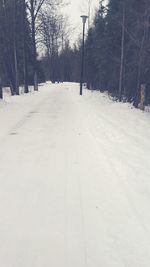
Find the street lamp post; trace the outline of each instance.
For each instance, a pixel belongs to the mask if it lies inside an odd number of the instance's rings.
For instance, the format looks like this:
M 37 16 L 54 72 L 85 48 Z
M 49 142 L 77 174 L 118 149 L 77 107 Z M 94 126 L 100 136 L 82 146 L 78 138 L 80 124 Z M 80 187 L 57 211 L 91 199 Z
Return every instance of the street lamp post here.
M 88 16 L 84 15 L 83 15 L 80 17 L 82 18 L 83 26 L 83 34 L 82 49 L 82 55 L 81 68 L 81 72 L 80 87 L 80 95 L 82 95 L 82 88 L 83 80 L 84 66 L 84 44 L 85 30 L 85 26 Z

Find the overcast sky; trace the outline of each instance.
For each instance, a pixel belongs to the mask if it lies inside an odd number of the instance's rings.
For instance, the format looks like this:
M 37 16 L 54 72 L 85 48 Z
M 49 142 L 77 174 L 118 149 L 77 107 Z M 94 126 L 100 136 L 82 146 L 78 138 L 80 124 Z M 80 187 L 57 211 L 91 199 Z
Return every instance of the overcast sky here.
M 69 3 L 63 10 L 64 13 L 68 15 L 69 19 L 69 23 L 71 24 L 72 32 L 71 36 L 72 40 L 72 42 L 75 42 L 77 39 L 80 33 L 81 31 L 82 33 L 82 22 L 80 16 L 83 15 L 88 15 L 88 0 L 64 0 Z M 91 18 L 92 18 L 95 12 L 95 9 L 98 8 L 99 4 L 99 0 L 91 0 Z

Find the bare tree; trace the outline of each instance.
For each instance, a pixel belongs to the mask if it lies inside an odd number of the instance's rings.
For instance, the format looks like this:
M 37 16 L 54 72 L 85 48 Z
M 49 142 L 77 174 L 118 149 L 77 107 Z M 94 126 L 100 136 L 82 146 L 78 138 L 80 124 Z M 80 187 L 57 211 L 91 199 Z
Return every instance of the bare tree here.
M 65 41 L 66 37 L 67 39 L 68 31 L 66 30 L 67 26 L 67 19 L 61 14 L 60 13 L 57 7 L 55 5 L 55 8 L 51 9 L 51 7 L 48 8 L 42 12 L 41 11 L 40 18 L 41 23 L 40 26 L 40 30 L 41 40 L 46 50 L 46 55 L 48 62 L 49 75 L 49 79 L 50 79 L 54 82 L 56 81 L 58 77 L 57 73 L 59 68 L 57 68 L 58 56 L 60 52 L 60 51 L 64 49 Z
M 38 90 L 38 86 L 37 69 L 37 55 L 36 38 L 36 21 L 39 13 L 45 1 L 46 0 L 27 0 L 27 7 L 30 15 L 31 25 L 32 41 L 33 51 L 33 58 L 34 76 L 34 90 L 36 91 Z
M 27 2 L 27 7 L 29 12 L 31 25 L 32 40 L 33 52 L 33 58 L 34 76 L 34 90 L 38 91 L 38 85 L 37 68 L 37 49 L 36 38 L 38 34 L 37 28 L 38 30 L 37 23 L 37 22 L 39 18 L 40 11 L 41 11 L 43 7 L 46 8 L 46 6 L 54 6 L 60 4 L 61 0 L 26 0 Z

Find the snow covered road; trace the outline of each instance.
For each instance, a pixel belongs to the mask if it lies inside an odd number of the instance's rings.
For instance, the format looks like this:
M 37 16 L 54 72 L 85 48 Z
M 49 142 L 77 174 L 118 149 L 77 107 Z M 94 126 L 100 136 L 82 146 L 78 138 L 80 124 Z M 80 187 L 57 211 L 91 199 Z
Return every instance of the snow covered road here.
M 150 267 L 150 114 L 133 109 L 127 104 L 115 103 L 108 99 L 106 95 L 95 92 L 84 91 L 83 97 L 79 96 L 79 90 L 78 85 L 68 83 L 52 85 L 48 84 L 40 88 L 40 92 L 18 97 L 13 97 L 0 105 L 0 119 L 1 123 L 0 142 L 0 266 L 7 267 Z

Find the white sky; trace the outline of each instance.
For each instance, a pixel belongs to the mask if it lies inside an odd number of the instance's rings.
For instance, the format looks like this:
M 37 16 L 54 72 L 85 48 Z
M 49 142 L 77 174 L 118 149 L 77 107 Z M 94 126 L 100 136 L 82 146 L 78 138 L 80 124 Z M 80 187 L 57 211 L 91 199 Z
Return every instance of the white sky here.
M 80 16 L 83 15 L 88 15 L 88 0 L 65 0 L 66 4 L 67 2 L 69 3 L 64 9 L 63 7 L 63 12 L 68 15 L 69 19 L 69 24 L 70 22 L 72 30 L 71 37 L 71 38 L 73 42 L 76 41 L 79 35 L 82 31 L 82 22 Z M 91 0 L 91 18 L 92 18 L 95 12 L 95 9 L 99 7 L 99 0 Z

